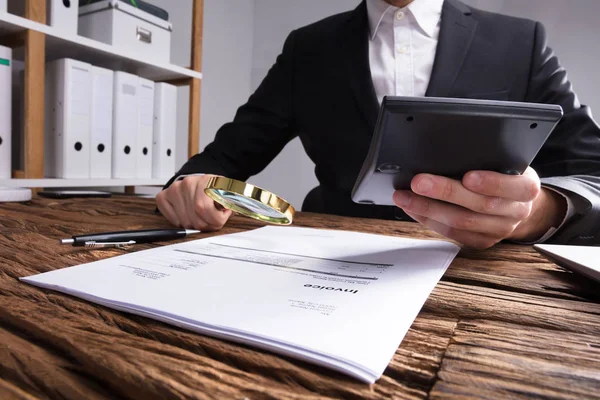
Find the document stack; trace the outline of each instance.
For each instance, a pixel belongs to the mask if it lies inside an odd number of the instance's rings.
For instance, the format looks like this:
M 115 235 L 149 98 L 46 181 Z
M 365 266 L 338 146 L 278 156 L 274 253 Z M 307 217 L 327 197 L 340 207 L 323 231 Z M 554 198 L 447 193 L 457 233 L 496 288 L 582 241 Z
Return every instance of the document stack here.
M 269 226 L 251 231 L 219 236 L 136 252 L 83 265 L 22 278 L 24 282 L 76 296 L 111 308 L 155 319 L 203 334 L 242 343 L 328 367 L 372 384 L 380 378 L 429 295 L 458 252 L 460 247 L 447 241 L 409 239 L 352 232 Z
M 55 178 L 90 178 L 91 112 L 92 82 L 92 65 L 69 59 L 61 59 L 47 64 L 46 69 L 45 146 L 44 165 L 46 177 Z
M 11 96 L 12 92 L 12 50 L 6 47 L 0 46 L 0 179 L 7 179 L 11 178 L 12 171 L 11 158 L 12 149 L 11 145 L 12 139 L 12 100 Z

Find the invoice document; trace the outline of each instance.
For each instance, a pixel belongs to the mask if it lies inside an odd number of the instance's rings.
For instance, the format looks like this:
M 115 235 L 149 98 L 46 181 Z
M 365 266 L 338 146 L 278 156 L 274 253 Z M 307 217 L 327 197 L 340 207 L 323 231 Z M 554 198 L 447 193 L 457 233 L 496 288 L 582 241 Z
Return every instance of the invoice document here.
M 251 345 L 334 369 L 370 383 L 380 378 L 427 298 L 459 251 L 458 245 L 442 240 L 421 240 L 344 231 L 269 226 L 249 231 L 201 239 L 137 252 L 78 266 L 57 270 L 21 279 L 30 284 L 66 293 L 119 310 L 145 316 L 204 334 Z

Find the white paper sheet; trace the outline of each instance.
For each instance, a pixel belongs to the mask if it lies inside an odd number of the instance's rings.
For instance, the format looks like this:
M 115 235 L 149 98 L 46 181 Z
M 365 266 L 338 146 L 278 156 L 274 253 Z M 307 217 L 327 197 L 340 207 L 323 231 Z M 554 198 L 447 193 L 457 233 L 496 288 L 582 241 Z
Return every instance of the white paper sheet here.
M 114 308 L 146 316 L 209 335 L 246 343 L 329 367 L 371 383 L 381 376 L 426 299 L 459 251 L 459 247 L 449 242 L 417 240 L 352 232 L 290 227 L 265 227 L 256 230 L 204 239 L 129 254 L 80 266 L 67 268 L 22 279 L 27 283 L 67 293 Z
M 540 252 L 549 256 L 565 267 L 576 271 L 600 282 L 600 247 L 592 246 L 580 246 L 558 245 L 537 244 L 533 247 Z

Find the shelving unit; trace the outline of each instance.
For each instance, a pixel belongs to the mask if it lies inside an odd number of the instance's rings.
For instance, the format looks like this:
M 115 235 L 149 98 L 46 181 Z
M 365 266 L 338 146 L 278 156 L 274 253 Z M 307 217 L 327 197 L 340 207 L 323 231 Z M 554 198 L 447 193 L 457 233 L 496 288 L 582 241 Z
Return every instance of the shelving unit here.
M 13 179 L 2 182 L 2 186 L 13 187 L 38 188 L 42 187 L 47 188 L 54 188 L 77 187 L 81 188 L 88 187 L 111 187 L 154 186 L 161 186 L 165 184 L 164 180 L 150 179 L 105 179 L 101 178 L 87 179 Z
M 171 64 L 159 63 L 124 52 L 109 45 L 84 37 L 76 35 L 69 36 L 46 25 L 46 1 L 34 0 L 25 0 L 25 18 L 4 12 L 0 12 L 0 44 L 13 48 L 14 59 L 25 61 L 24 111 L 24 170 L 13 171 L 13 179 L 0 181 L 0 186 L 41 188 L 52 187 L 74 187 L 125 186 L 130 193 L 135 186 L 162 186 L 165 182 L 161 180 L 135 179 L 44 179 L 44 82 L 46 62 L 65 57 L 73 58 L 99 66 L 132 73 L 157 82 L 166 82 L 179 86 L 190 86 L 188 145 L 188 153 L 190 157 L 199 151 L 200 94 L 202 74 L 201 67 L 203 16 L 204 0 L 193 0 L 192 21 L 191 56 L 190 69 Z

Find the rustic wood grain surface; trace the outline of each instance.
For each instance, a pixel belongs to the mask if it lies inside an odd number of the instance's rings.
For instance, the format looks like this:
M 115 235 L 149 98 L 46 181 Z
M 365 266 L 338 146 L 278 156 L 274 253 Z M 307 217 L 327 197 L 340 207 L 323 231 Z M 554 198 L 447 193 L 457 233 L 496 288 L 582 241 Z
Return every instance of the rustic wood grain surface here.
M 600 286 L 547 261 L 528 246 L 500 245 L 488 251 L 462 251 L 431 295 L 381 379 L 374 385 L 364 384 L 340 374 L 299 361 L 190 332 L 152 320 L 107 309 L 76 298 L 20 283 L 17 278 L 151 247 L 146 245 L 124 250 L 87 251 L 58 245 L 58 239 L 85 232 L 168 227 L 164 218 L 154 214 L 153 200 L 122 196 L 110 199 L 36 200 L 25 204 L 0 204 L 0 398 L 116 399 L 211 399 L 308 399 L 341 398 L 346 399 L 497 398 L 600 398 Z M 316 214 L 298 214 L 295 225 L 425 238 L 439 237 L 415 224 L 336 217 Z M 246 218 L 234 217 L 218 235 L 256 228 L 261 225 Z

